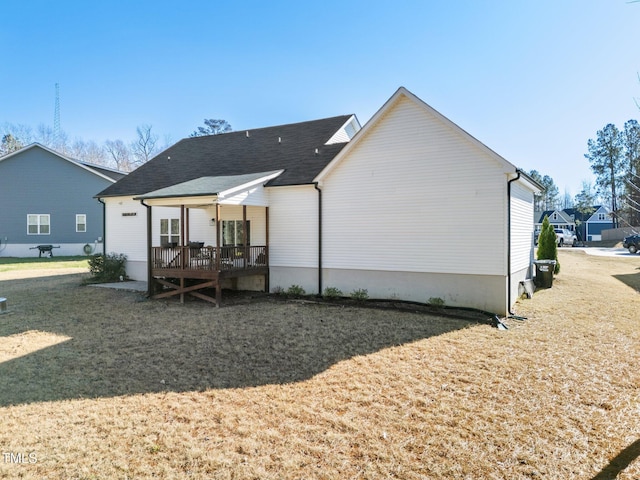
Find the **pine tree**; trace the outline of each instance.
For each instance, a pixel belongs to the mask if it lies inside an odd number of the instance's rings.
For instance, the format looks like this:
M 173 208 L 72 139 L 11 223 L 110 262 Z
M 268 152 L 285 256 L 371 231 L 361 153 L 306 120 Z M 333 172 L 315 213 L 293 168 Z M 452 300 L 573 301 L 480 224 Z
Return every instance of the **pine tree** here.
M 560 265 L 558 261 L 557 248 L 557 238 L 553 227 L 550 223 L 546 215 L 543 220 L 538 242 L 537 259 L 540 260 L 555 260 L 556 262 L 554 273 L 559 273 L 560 269 Z

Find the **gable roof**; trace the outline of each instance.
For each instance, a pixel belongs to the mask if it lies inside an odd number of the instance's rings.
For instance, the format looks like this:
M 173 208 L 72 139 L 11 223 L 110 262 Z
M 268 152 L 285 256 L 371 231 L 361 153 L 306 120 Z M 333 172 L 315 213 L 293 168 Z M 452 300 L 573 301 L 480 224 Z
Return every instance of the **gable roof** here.
M 126 175 L 126 173 L 104 167 L 91 164 L 73 159 L 63 154 L 36 142 L 29 145 L 7 155 L 0 157 L 0 162 L 4 161 L 10 158 L 17 156 L 26 151 L 35 148 L 39 148 L 52 154 L 77 166 L 103 178 L 113 183 L 114 182 Z
M 185 138 L 98 194 L 97 197 L 140 195 L 203 177 L 220 177 L 283 170 L 282 174 L 269 181 L 268 186 L 300 185 L 312 183 L 315 177 L 347 143 L 326 144 L 340 128 L 344 126 L 354 115 L 343 115 L 324 119 L 207 136 Z
M 596 205 L 589 208 L 593 211 L 589 213 L 582 212 L 575 208 L 568 208 L 561 210 L 550 210 L 543 212 L 539 216 L 539 221 L 536 223 L 541 223 L 546 215 L 550 216 L 551 214 L 555 212 L 561 215 L 563 219 L 568 219 L 568 224 L 575 221 L 584 222 L 588 222 L 594 217 L 596 213 L 602 213 L 598 210 L 603 209 L 608 213 L 607 207 L 600 205 Z
M 529 186 L 534 191 L 538 190 L 539 185 L 524 172 L 518 169 L 512 164 L 502 157 L 450 120 L 427 104 L 404 87 L 400 87 L 391 97 L 355 135 L 354 137 L 340 153 L 315 177 L 315 181 L 320 182 L 347 156 L 349 152 L 356 148 L 369 131 L 373 129 L 380 121 L 402 98 L 406 98 L 427 112 L 457 133 L 469 142 L 483 150 L 488 156 L 496 161 L 502 168 L 505 173 L 510 173 L 515 174 L 520 171 L 522 178 Z
M 561 222 L 568 223 L 574 223 L 574 219 L 571 218 L 572 213 L 569 213 L 567 209 L 563 210 L 547 210 L 542 212 L 539 216 L 537 223 L 542 223 L 546 215 L 551 223 L 563 223 Z M 556 220 L 552 220 L 551 215 L 555 213 L 561 218 Z
M 214 196 L 221 195 L 229 191 L 233 191 L 261 180 L 265 181 L 275 177 L 283 171 L 260 172 L 241 175 L 212 177 L 210 176 L 202 177 L 167 187 L 135 197 L 135 199 L 152 199 L 203 196 Z

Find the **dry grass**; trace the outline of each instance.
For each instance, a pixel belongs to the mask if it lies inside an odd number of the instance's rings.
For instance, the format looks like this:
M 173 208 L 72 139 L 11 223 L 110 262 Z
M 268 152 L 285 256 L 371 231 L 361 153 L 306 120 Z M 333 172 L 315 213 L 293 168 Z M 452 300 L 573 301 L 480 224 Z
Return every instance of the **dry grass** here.
M 553 287 L 517 304 L 516 311 L 529 318 L 526 322 L 508 321 L 511 329 L 503 332 L 484 324 L 414 313 L 259 300 L 217 310 L 196 301 L 183 306 L 173 302 L 147 301 L 137 294 L 81 286 L 78 275 L 0 281 L 0 294 L 9 298 L 10 313 L 0 317 L 0 450 L 25 455 L 24 465 L 0 460 L 0 476 L 11 478 L 363 478 L 405 478 L 514 479 L 525 478 L 640 479 L 640 343 L 639 320 L 640 258 L 599 258 L 564 249 L 561 254 L 562 270 Z

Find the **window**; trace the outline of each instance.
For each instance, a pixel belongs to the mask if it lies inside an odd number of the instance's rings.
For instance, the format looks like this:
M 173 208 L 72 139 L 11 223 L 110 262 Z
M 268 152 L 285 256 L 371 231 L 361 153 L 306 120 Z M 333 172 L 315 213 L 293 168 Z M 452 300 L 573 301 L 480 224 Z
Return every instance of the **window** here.
M 27 231 L 28 235 L 50 235 L 50 214 L 28 214 L 27 219 Z
M 558 218 L 556 213 L 553 213 L 552 218 L 553 220 L 557 220 L 557 218 Z
M 598 216 L 598 220 L 601 221 L 607 220 L 606 219 L 606 214 L 604 213 L 599 213 Z
M 160 219 L 160 241 L 161 245 L 163 245 L 175 243 L 175 244 L 179 243 L 180 229 L 180 223 L 179 219 Z
M 76 214 L 76 232 L 86 232 L 86 214 Z
M 243 221 L 239 220 L 222 220 L 222 226 L 223 246 L 244 246 Z M 248 240 L 246 246 L 250 245 L 250 220 L 246 222 L 247 229 L 246 236 Z

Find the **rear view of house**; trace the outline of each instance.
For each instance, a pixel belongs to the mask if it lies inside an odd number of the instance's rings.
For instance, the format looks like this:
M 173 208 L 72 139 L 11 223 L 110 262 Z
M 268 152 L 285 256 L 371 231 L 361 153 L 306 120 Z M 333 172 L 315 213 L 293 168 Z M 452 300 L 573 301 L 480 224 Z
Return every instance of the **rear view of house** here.
M 207 288 L 216 287 L 218 298 L 221 287 L 268 289 L 300 285 L 309 293 L 321 293 L 327 287 L 337 287 L 346 294 L 364 288 L 372 298 L 391 298 L 425 302 L 437 297 L 449 305 L 479 308 L 501 314 L 507 313 L 518 295 L 520 283 L 530 277 L 533 254 L 533 194 L 540 188 L 532 179 L 405 89 L 401 87 L 362 129 L 354 115 L 183 140 L 97 195 L 106 205 L 106 249 L 129 256 L 128 275 L 150 282 L 150 294 L 158 296 L 201 294 Z
M 37 255 L 41 252 L 34 247 L 48 245 L 57 247 L 50 252 L 56 255 L 79 255 L 95 252 L 102 253 L 103 223 L 103 206 L 94 197 L 95 193 L 111 185 L 125 175 L 107 168 L 83 163 L 69 158 L 42 145 L 36 143 L 0 158 L 0 256 L 24 257 Z

